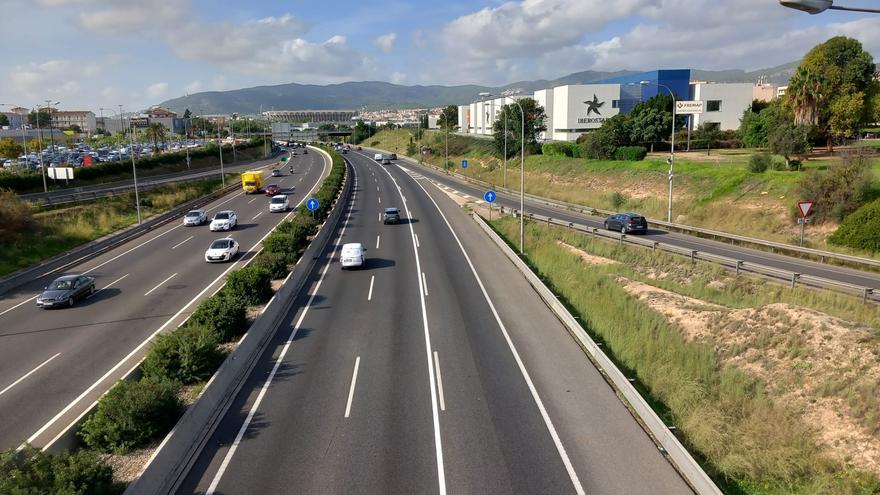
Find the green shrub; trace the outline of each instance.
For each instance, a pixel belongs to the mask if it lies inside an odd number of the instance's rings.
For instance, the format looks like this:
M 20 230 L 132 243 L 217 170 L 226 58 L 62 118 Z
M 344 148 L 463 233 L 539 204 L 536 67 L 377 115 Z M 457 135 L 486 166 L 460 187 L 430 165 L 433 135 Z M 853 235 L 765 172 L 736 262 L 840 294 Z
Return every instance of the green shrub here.
M 280 223 L 275 231 L 266 238 L 262 244 L 264 253 L 270 253 L 285 257 L 286 261 L 294 261 L 307 244 L 307 237 L 312 234 L 317 226 L 317 223 L 309 216 L 298 214 L 291 220 Z
M 34 227 L 35 223 L 33 218 L 31 206 L 27 203 L 18 199 L 13 191 L 0 189 L 0 245 L 13 243 L 25 233 Z
M 19 453 L 12 449 L 0 453 L 0 494 L 19 494 L 108 495 L 122 493 L 123 487 L 114 484 L 112 468 L 101 460 L 96 453 L 82 450 L 71 453 L 53 454 L 43 452 L 38 449 L 28 446 Z
M 371 141 L 370 144 L 371 147 L 374 147 L 380 144 L 380 141 L 376 140 L 375 141 Z
M 583 149 L 579 144 L 570 142 L 553 142 L 549 143 L 544 143 L 541 148 L 544 155 L 549 156 L 581 158 L 583 155 Z
M 233 272 L 228 275 L 226 285 L 223 291 L 227 296 L 241 301 L 248 306 L 254 306 L 264 303 L 272 297 L 271 276 L 266 270 L 253 266 L 248 266 L 244 268 Z
M 863 206 L 844 218 L 837 230 L 829 238 L 829 242 L 837 245 L 876 252 L 880 250 L 880 200 L 876 200 Z
M 621 146 L 616 149 L 614 155 L 614 160 L 633 161 L 643 161 L 647 154 L 647 149 L 642 146 Z
M 288 275 L 289 271 L 288 264 L 290 258 L 284 255 L 264 251 L 258 255 L 252 264 L 269 272 L 273 279 L 283 279 Z
M 815 223 L 821 223 L 828 220 L 842 221 L 844 217 L 855 211 L 865 203 L 872 187 L 874 177 L 869 160 L 863 157 L 857 157 L 850 159 L 845 159 L 842 164 L 832 166 L 825 172 L 813 170 L 806 174 L 800 179 L 796 193 L 797 197 L 815 202 L 812 218 Z
M 753 173 L 762 173 L 768 170 L 773 163 L 772 156 L 766 153 L 758 153 L 750 156 L 748 164 L 748 170 Z
M 619 192 L 615 192 L 610 195 L 610 200 L 612 207 L 612 209 L 616 210 L 620 210 L 623 205 L 627 202 L 627 197 L 623 194 Z
M 224 357 L 222 352 L 217 348 L 220 343 L 220 336 L 210 328 L 188 322 L 188 324 L 169 333 L 158 336 L 152 344 L 141 366 L 142 371 L 145 378 L 159 380 L 164 378 L 185 384 L 190 384 L 207 380 L 217 368 Z
M 243 301 L 229 296 L 223 291 L 203 301 L 189 319 L 189 323 L 207 328 L 215 333 L 220 341 L 225 342 L 233 341 L 246 330 L 247 324 L 246 306 Z
M 182 412 L 182 406 L 177 396 L 179 385 L 168 380 L 142 380 L 138 381 L 120 381 L 105 396 L 100 399 L 94 413 L 82 426 L 78 434 L 89 447 L 102 451 L 123 454 L 134 448 L 141 447 L 165 435 L 174 425 Z

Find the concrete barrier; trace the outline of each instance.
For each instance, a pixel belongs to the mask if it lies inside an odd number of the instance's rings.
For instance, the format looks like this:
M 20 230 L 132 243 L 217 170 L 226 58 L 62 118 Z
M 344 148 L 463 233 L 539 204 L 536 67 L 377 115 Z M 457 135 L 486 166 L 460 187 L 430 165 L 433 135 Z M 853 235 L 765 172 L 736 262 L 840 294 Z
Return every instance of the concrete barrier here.
M 614 363 L 590 337 L 575 318 L 546 285 L 485 221 L 476 213 L 472 215 L 475 221 L 520 271 L 547 305 L 567 328 L 572 336 L 585 351 L 633 412 L 653 439 L 665 453 L 667 458 L 682 476 L 699 495 L 721 495 L 722 493 L 713 481 L 675 436 Z
M 277 292 L 275 298 L 277 303 L 269 305 L 266 310 L 251 326 L 242 342 L 217 371 L 199 399 L 191 406 L 166 438 L 137 480 L 131 483 L 125 493 L 129 495 L 160 494 L 173 494 L 186 476 L 207 442 L 234 401 L 260 357 L 266 350 L 284 319 L 291 309 L 296 298 L 306 285 L 315 266 L 322 261 L 321 255 L 330 241 L 348 202 L 352 187 L 351 171 L 349 167 L 342 190 L 333 209 L 312 242 L 303 254 L 289 279 Z

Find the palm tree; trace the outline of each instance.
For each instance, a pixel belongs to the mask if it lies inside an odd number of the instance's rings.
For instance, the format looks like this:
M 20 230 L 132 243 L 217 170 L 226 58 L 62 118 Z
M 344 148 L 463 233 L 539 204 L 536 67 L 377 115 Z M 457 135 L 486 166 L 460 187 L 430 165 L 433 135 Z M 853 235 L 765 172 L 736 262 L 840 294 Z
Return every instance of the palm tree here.
M 158 144 L 161 140 L 164 143 L 166 136 L 166 132 L 165 128 L 162 124 L 153 122 L 149 124 L 148 128 L 146 130 L 146 134 L 147 138 L 153 142 L 154 147 L 154 151 L 158 151 Z
M 799 67 L 789 82 L 785 97 L 788 105 L 793 111 L 796 125 L 818 126 L 820 130 L 826 134 L 828 150 L 832 151 L 833 143 L 831 135 L 824 128 L 822 114 L 827 106 L 828 96 L 825 92 L 825 81 L 823 77 L 804 67 Z

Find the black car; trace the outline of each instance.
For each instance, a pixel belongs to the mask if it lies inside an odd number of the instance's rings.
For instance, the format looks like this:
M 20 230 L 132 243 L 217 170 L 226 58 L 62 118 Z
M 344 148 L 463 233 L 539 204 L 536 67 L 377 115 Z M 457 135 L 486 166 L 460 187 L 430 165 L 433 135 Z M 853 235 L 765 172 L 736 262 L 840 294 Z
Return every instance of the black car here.
M 399 223 L 400 219 L 400 214 L 398 208 L 386 208 L 384 211 L 383 224 L 390 224 L 390 223 L 394 224 Z
M 646 233 L 648 226 L 646 219 L 642 216 L 634 213 L 621 213 L 612 215 L 605 220 L 604 224 L 604 228 L 608 230 L 618 231 L 623 234 L 634 233 Z
M 36 302 L 37 306 L 45 308 L 64 306 L 73 306 L 76 300 L 86 297 L 95 292 L 95 278 L 83 275 L 68 275 L 60 277 L 55 280 L 37 297 Z

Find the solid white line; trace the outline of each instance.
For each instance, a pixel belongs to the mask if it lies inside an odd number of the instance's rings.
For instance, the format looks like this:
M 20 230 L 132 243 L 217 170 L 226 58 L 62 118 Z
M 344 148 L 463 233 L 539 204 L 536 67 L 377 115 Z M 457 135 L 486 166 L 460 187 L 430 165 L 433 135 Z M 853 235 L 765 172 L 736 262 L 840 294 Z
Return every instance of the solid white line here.
M 421 248 L 420 247 L 419 239 L 417 234 L 415 234 L 416 243 L 417 247 Z
M 436 385 L 433 362 L 432 350 L 427 314 L 426 303 L 424 294 L 423 279 L 419 276 L 422 272 L 420 263 L 420 259 L 416 243 L 416 236 L 412 223 L 408 223 L 416 262 L 416 277 L 418 281 L 424 333 L 425 338 L 427 365 L 429 377 L 429 384 L 431 395 L 432 415 L 438 478 L 438 486 L 440 495 L 446 495 L 446 484 L 439 416 Z M 408 218 L 413 218 L 403 196 L 400 186 L 387 169 L 383 167 L 382 169 L 393 182 L 398 193 L 403 201 L 404 207 Z
M 379 248 L 380 242 L 380 235 L 377 235 L 376 248 L 377 249 Z
M 428 296 L 428 291 L 426 279 L 426 276 L 424 272 L 422 272 L 422 278 L 423 282 L 424 294 L 426 296 Z
M 375 276 L 371 276 L 370 287 L 369 286 L 368 297 L 368 301 L 371 301 L 372 293 L 373 292 L 374 280 Z
M 262 210 L 261 212 L 260 212 L 253 217 L 252 216 L 252 220 L 256 220 L 256 218 L 260 216 L 263 212 Z
M 19 451 L 28 443 L 33 443 L 37 438 L 84 398 L 141 349 L 149 343 L 173 321 L 177 318 L 215 284 L 224 278 L 228 273 L 241 262 L 236 261 L 210 283 L 199 293 L 152 334 L 109 370 L 37 431 L 27 439 L 25 443 L 18 447 Z M 297 208 L 320 184 L 319 180 L 304 198 L 298 203 Z M 252 250 L 274 231 L 275 227 L 271 230 L 257 242 Z M 324 160 L 324 165 L 322 171 L 327 169 L 328 160 Z M 244 193 L 241 193 L 219 204 L 223 204 Z M 284 220 L 295 212 L 292 211 L 281 220 Z M 244 263 L 245 266 L 256 258 L 252 258 Z M 168 231 L 153 238 L 158 238 L 174 229 Z
M 334 243 L 334 247 L 306 304 L 272 369 L 269 375 L 264 383 L 247 416 L 225 456 L 205 495 L 213 495 L 219 483 L 256 413 L 276 374 L 299 330 L 303 321 L 312 305 L 338 249 L 347 224 L 344 222 L 339 236 Z M 346 211 L 346 218 L 350 217 L 351 207 Z M 353 206 L 354 196 L 351 201 Z
M 579 495 L 584 495 L 585 491 L 561 441 L 557 431 L 517 350 L 494 304 L 463 245 L 445 215 L 431 195 L 427 191 L 421 183 L 414 181 L 425 193 L 440 214 L 456 241 L 469 266 L 494 317 L 506 341 L 546 425 L 569 476 L 574 488 Z M 402 170 L 406 169 L 398 165 Z
M 104 290 L 109 288 L 118 282 L 129 276 L 129 274 L 126 274 L 122 276 L 106 285 L 102 288 L 87 296 L 86 299 L 90 298 Z
M 179 243 L 175 245 L 171 248 L 172 250 L 175 249 L 181 245 L 192 239 L 194 236 L 193 237 L 192 235 L 187 238 Z
M 6 387 L 2 390 L 0 390 L 0 397 L 5 393 L 24 380 L 44 366 L 59 356 L 61 353 L 59 352 L 54 355 L 30 371 L 11 384 Z
M 357 356 L 356 359 L 353 372 L 350 388 L 344 417 L 347 418 L 350 416 L 350 411 L 353 398 L 354 391 L 355 389 L 360 360 L 360 356 Z
M 144 296 L 147 296 L 159 288 L 171 279 L 177 275 L 177 273 L 175 273 L 170 276 L 164 280 L 144 294 Z
M 445 411 L 445 402 L 440 369 L 439 359 L 437 351 L 434 351 L 434 362 L 436 370 L 436 374 L 437 378 L 439 398 L 440 408 L 443 411 Z

